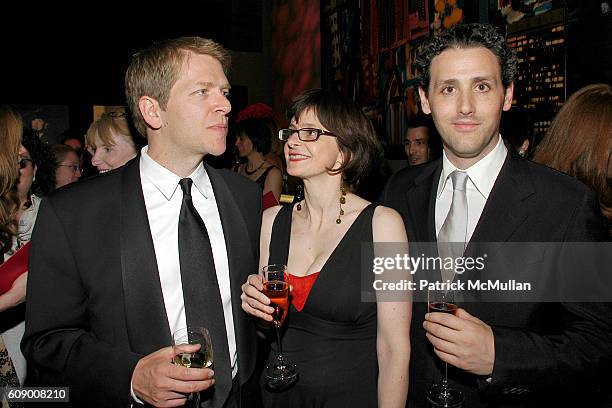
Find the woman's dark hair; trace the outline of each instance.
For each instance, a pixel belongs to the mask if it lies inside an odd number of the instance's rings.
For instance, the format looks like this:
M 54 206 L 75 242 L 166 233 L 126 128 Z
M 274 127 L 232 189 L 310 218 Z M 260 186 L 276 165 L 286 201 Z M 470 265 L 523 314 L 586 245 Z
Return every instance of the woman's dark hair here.
M 301 114 L 311 109 L 323 126 L 336 136 L 338 146 L 344 157 L 343 163 L 337 168 L 327 169 L 333 174 L 342 173 L 343 180 L 352 191 L 356 191 L 360 181 L 379 169 L 382 163 L 383 155 L 382 147 L 371 122 L 356 103 L 334 92 L 323 89 L 310 89 L 295 98 L 287 112 L 287 119 L 298 121 Z
M 440 34 L 431 38 L 417 57 L 415 61 L 415 66 L 418 72 L 420 85 L 427 93 L 430 80 L 430 68 L 433 59 L 444 51 L 449 48 L 464 49 L 483 47 L 492 52 L 497 58 L 500 65 L 502 82 L 505 89 L 513 82 L 517 72 L 518 60 L 515 51 L 506 44 L 504 37 L 491 25 L 476 23 L 458 25 L 444 31 Z
M 56 161 L 49 145 L 43 142 L 36 134 L 33 130 L 24 128 L 22 140 L 22 144 L 27 150 L 33 162 L 32 164 L 37 167 L 36 176 L 31 188 L 31 192 L 40 197 L 45 196 L 52 192 L 55 187 L 55 175 Z
M 236 124 L 235 133 L 236 137 L 248 137 L 251 141 L 253 145 L 253 149 L 259 152 L 263 155 L 265 155 L 270 152 L 271 146 L 271 138 L 273 137 L 270 126 L 268 125 L 268 121 L 260 118 L 253 118 L 251 119 L 246 119 L 241 121 Z

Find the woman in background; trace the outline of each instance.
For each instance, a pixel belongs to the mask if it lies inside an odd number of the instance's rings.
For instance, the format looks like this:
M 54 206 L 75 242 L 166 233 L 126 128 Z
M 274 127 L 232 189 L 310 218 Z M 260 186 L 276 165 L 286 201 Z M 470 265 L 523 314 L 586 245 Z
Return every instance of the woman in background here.
M 15 186 L 19 177 L 19 151 L 23 125 L 20 117 L 15 111 L 8 107 L 0 105 L 0 254 L 0 265 L 4 263 L 10 256 L 17 230 L 16 218 L 18 210 L 18 202 L 15 190 Z M 13 344 L 9 345 L 5 344 L 4 335 L 0 335 L 0 387 L 18 387 L 23 384 L 23 379 L 25 375 L 25 366 L 22 367 L 19 363 L 17 369 L 13 363 L 14 349 Z M 0 295 L 0 333 L 4 332 L 6 326 L 10 326 L 13 321 L 13 314 L 23 314 L 23 310 L 15 310 L 15 304 L 14 299 L 25 299 L 26 279 L 23 274 L 14 281 L 9 291 Z M 2 404 L 9 404 L 4 400 Z
M 127 116 L 124 112 L 110 112 L 104 114 L 90 125 L 86 135 L 86 146 L 89 152 L 92 156 L 91 162 L 97 169 L 99 173 L 102 173 L 121 167 L 138 154 L 139 150 L 144 144 L 142 138 L 134 136 L 136 131 L 130 129 L 130 127 Z
M 71 183 L 78 181 L 82 174 L 80 164 L 80 159 L 76 152 L 72 147 L 61 144 L 51 146 L 51 150 L 55 161 L 55 189 L 59 188 Z
M 24 129 L 22 140 L 22 145 L 19 152 L 19 161 L 20 175 L 17 190 L 20 205 L 18 214 L 20 234 L 27 234 L 29 239 L 29 235 L 42 197 L 51 193 L 55 187 L 54 173 L 55 169 L 54 157 L 48 145 L 40 140 L 32 130 Z
M 25 246 L 30 240 L 42 196 L 47 194 L 53 190 L 52 175 L 53 158 L 48 146 L 31 130 L 24 130 L 22 141 L 18 154 L 19 176 L 16 188 L 19 205 L 15 218 L 17 222 L 17 233 L 12 239 L 11 247 L 5 255 L 6 260 Z M 10 290 L 0 296 L 0 313 L 2 317 L 0 323 L 0 333 L 7 349 L 12 362 L 21 384 L 24 382 L 27 363 L 20 349 L 20 344 L 25 328 L 24 304 L 26 292 L 27 272 L 20 275 L 13 283 Z M 22 249 L 29 251 L 28 247 Z
M 593 84 L 585 87 L 572 94 L 557 114 L 546 134 L 536 151 L 534 161 L 556 169 L 576 178 L 586 184 L 597 192 L 601 209 L 609 224 L 612 228 L 612 86 L 608 84 Z
M 246 158 L 246 162 L 238 167 L 237 172 L 245 176 L 260 185 L 264 198 L 264 209 L 272 206 L 278 204 L 282 188 L 283 179 L 281 170 L 273 164 L 266 160 L 264 156 L 270 151 L 271 143 L 271 137 L 270 128 L 263 119 L 253 118 L 244 120 L 236 124 L 235 133 L 237 137 L 235 145 L 241 158 Z

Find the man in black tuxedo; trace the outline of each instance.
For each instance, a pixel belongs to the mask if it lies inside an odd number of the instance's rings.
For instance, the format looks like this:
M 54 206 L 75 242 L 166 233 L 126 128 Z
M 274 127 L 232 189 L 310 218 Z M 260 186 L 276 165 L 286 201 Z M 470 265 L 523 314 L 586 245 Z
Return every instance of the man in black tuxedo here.
M 596 241 L 605 239 L 603 223 L 594 193 L 582 184 L 558 172 L 523 159 L 504 145 L 499 134 L 500 114 L 511 107 L 514 88 L 513 81 L 517 68 L 517 57 L 493 27 L 479 24 L 465 24 L 448 30 L 431 40 L 417 60 L 421 82 L 419 90 L 423 112 L 431 114 L 443 141 L 444 153 L 440 160 L 400 171 L 389 180 L 383 202 L 402 214 L 411 241 L 430 242 L 466 242 L 466 254 L 478 242 L 553 242 Z M 444 372 L 443 361 L 449 364 L 449 386 L 462 392 L 466 406 L 599 406 L 606 397 L 600 392 L 603 368 L 610 369 L 612 342 L 612 310 L 607 303 L 585 303 L 539 302 L 466 303 L 455 314 L 427 313 L 425 303 L 415 303 L 413 310 L 412 343 L 409 396 L 411 407 L 428 407 L 427 394 L 432 381 L 439 382 Z M 459 230 L 461 237 L 450 241 L 441 239 L 447 232 L 447 215 L 462 213 L 466 216 Z M 530 260 L 514 259 L 514 270 L 521 270 Z M 555 275 L 556 270 L 540 271 L 544 275 Z
M 225 151 L 230 103 L 227 98 L 230 86 L 225 74 L 230 56 L 218 43 L 197 37 L 186 37 L 157 43 L 134 56 L 126 74 L 126 95 L 137 129 L 149 139 L 139 156 L 118 169 L 58 191 L 42 204 L 32 242 L 25 335 L 21 345 L 30 363 L 37 369 L 40 384 L 70 387 L 70 401 L 76 406 L 127 407 L 131 402 L 162 406 L 182 406 L 188 394 L 202 391 L 203 406 L 220 407 L 256 406 L 257 402 L 246 395 L 246 385 L 254 370 L 256 354 L 254 326 L 240 308 L 240 287 L 248 275 L 257 271 L 261 204 L 261 191 L 254 183 L 225 170 L 217 170 L 202 163 L 205 154 L 220 155 Z M 214 370 L 173 366 L 172 333 L 187 326 L 199 325 L 210 328 L 214 351 Z

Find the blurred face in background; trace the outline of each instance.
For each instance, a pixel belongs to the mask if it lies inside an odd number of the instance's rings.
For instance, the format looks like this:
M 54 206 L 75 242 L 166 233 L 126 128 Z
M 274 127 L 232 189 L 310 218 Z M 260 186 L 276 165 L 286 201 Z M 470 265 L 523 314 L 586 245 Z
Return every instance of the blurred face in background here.
M 120 134 L 110 129 L 112 135 L 114 144 L 104 143 L 99 137 L 95 137 L 88 146 L 88 150 L 92 157 L 91 161 L 93 166 L 97 168 L 100 173 L 106 172 L 122 166 L 137 155 L 136 149 L 132 141 L 130 136 Z
M 31 128 L 36 131 L 40 131 L 44 130 L 45 123 L 43 119 L 39 118 L 36 118 L 31 121 Z
M 247 135 L 243 133 L 236 138 L 235 146 L 236 146 L 238 153 L 239 157 L 245 157 L 249 155 L 252 151 L 253 149 L 253 144 L 250 139 Z
M 425 163 L 429 160 L 429 154 L 430 152 L 428 144 L 429 138 L 429 129 L 424 126 L 413 128 L 408 128 L 406 135 L 405 146 L 405 151 L 410 165 L 414 166 Z
M 65 154 L 63 158 L 59 160 L 56 171 L 56 188 L 78 181 L 81 176 L 81 171 L 79 158 L 76 153 L 71 151 Z
M 30 154 L 24 146 L 20 145 L 19 152 L 19 180 L 17 186 L 18 194 L 20 198 L 26 197 L 32 185 L 36 172 L 36 167 L 33 162 Z

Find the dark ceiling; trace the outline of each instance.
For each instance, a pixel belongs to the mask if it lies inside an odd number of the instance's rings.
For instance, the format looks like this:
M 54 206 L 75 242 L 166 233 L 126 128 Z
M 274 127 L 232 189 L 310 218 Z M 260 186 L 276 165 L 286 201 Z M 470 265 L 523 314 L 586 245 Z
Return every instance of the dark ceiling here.
M 151 4 L 154 10 L 128 10 L 121 6 L 102 3 L 96 8 L 86 11 L 73 10 L 62 12 L 38 9 L 29 13 L 34 17 L 22 18 L 27 10 L 14 14 L 15 20 L 9 25 L 3 24 L 0 30 L 2 40 L 2 73 L 0 77 L 0 102 L 19 104 L 73 105 L 77 104 L 90 105 L 94 104 L 109 105 L 123 104 L 123 76 L 131 55 L 156 40 L 188 35 L 196 35 L 214 39 L 230 49 L 241 51 L 261 51 L 262 44 L 261 9 L 261 0 L 201 1 L 183 5 L 172 7 L 166 2 L 162 7 Z M 3 14 L 5 19 L 11 20 L 10 14 Z

